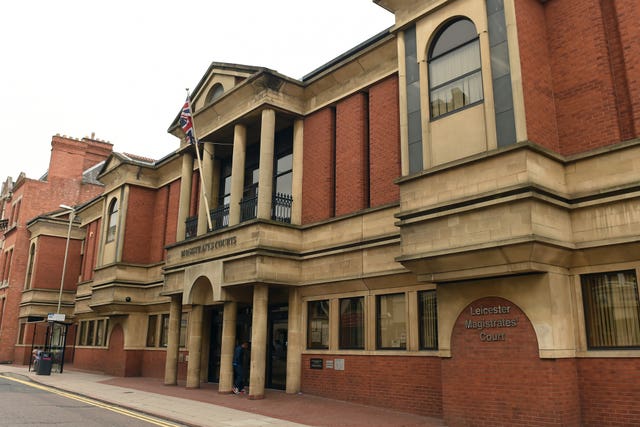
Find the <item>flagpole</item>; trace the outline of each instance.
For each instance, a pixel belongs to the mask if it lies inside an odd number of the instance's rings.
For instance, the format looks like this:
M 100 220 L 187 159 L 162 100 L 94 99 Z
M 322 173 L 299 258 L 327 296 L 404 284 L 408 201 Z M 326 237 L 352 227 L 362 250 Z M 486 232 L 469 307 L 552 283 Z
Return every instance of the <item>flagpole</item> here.
M 211 232 L 213 230 L 207 193 L 203 174 L 203 170 L 201 158 L 199 153 L 198 142 L 195 129 L 195 121 L 193 115 L 193 111 L 191 107 L 191 102 L 190 98 L 189 89 L 186 89 L 187 94 L 187 98 L 189 105 L 189 109 L 191 113 L 192 129 L 196 154 L 198 163 L 200 180 L 201 182 L 201 190 L 206 210 L 206 215 L 208 227 Z

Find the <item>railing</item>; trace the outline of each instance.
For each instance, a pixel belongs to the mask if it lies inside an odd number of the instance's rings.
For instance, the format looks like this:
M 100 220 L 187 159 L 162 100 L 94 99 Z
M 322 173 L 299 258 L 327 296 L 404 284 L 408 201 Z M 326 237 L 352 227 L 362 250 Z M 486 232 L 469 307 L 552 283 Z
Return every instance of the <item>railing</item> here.
M 271 216 L 273 220 L 281 222 L 290 223 L 291 221 L 291 208 L 293 199 L 292 195 L 281 193 L 277 193 L 273 196 L 272 205 L 272 212 Z
M 240 203 L 241 217 L 241 222 L 256 218 L 257 216 L 257 207 L 258 195 L 251 197 L 247 198 L 243 198 Z
M 291 223 L 291 210 L 293 198 L 290 194 L 277 193 L 273 196 L 271 218 L 277 222 Z M 210 210 L 211 223 L 215 230 L 221 229 L 229 226 L 229 205 L 225 204 L 214 209 Z M 242 199 L 240 205 L 241 223 L 257 217 L 257 208 L 258 196 Z M 197 233 L 198 216 L 193 216 L 186 219 L 186 226 L 185 239 L 196 237 Z
M 0 231 L 3 231 L 7 229 L 8 227 L 8 219 L 1 219 L 0 222 Z
M 185 239 L 189 239 L 197 236 L 197 231 L 198 217 L 194 216 L 192 217 L 187 218 L 186 223 Z
M 215 230 L 229 226 L 229 205 L 225 204 L 214 209 L 210 210 L 210 214 L 211 222 Z

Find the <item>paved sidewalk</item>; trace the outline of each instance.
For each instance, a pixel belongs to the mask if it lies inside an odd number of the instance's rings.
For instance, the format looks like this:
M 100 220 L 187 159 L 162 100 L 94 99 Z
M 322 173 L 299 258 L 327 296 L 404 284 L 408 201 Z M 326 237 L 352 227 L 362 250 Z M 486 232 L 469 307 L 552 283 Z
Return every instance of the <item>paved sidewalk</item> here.
M 142 377 L 114 377 L 76 370 L 67 366 L 62 374 L 53 372 L 49 375 L 37 375 L 26 366 L 18 365 L 0 365 L 0 374 L 28 378 L 38 383 L 170 420 L 183 424 L 203 427 L 276 426 L 365 427 L 403 426 L 410 427 L 441 427 L 445 425 L 442 420 L 373 407 L 302 394 L 292 395 L 276 390 L 267 390 L 264 400 L 249 400 L 243 395 L 218 394 L 216 384 L 204 384 L 200 389 L 186 389 L 184 385 L 164 386 L 162 379 Z

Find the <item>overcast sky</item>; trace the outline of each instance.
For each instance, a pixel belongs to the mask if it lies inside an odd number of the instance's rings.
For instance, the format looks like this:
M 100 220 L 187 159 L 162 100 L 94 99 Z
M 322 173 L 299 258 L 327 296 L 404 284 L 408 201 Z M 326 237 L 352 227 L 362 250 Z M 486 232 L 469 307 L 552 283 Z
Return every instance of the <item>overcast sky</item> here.
M 0 181 L 25 171 L 29 178 L 38 179 L 48 168 L 51 137 L 57 133 L 80 138 L 95 132 L 96 137 L 113 143 L 114 150 L 159 159 L 176 149 L 180 141 L 166 132 L 184 102 L 186 88 L 194 88 L 211 62 L 225 62 L 267 67 L 293 78 L 298 79 L 393 24 L 393 15 L 369 0 L 147 0 L 118 0 L 100 1 L 78 0 L 22 0 L 4 2 L 0 14 L 0 136 L 2 143 L 0 154 Z

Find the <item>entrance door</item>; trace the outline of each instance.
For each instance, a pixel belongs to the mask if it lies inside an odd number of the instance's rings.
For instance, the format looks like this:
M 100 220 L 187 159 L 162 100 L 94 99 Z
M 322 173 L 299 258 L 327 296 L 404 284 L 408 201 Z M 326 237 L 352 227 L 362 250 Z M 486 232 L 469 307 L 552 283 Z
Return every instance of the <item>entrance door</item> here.
M 212 309 L 211 320 L 209 353 L 208 382 L 219 383 L 220 364 L 221 356 L 222 325 L 223 313 L 222 309 Z
M 288 305 L 270 306 L 269 313 L 268 337 L 267 372 L 267 387 L 277 389 L 286 389 L 286 383 L 287 351 L 288 327 Z

